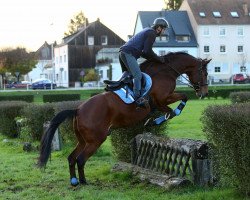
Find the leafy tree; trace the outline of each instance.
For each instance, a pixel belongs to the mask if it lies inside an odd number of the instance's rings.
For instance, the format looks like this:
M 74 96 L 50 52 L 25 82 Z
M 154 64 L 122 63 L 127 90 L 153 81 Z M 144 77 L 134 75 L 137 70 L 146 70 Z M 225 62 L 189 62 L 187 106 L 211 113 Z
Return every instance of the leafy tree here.
M 68 27 L 68 31 L 64 33 L 64 36 L 68 36 L 73 34 L 81 27 L 87 24 L 87 19 L 84 15 L 82 11 L 79 12 L 79 13 L 75 15 L 73 19 L 71 19 L 69 24 Z
M 15 49 L 9 48 L 5 49 L 0 52 L 1 64 L 1 71 L 2 73 L 9 72 L 14 76 L 18 77 L 17 78 L 18 82 L 19 80 L 19 76 L 22 75 L 26 74 L 32 70 L 32 68 L 34 68 L 37 63 L 37 59 L 36 58 L 35 53 L 28 53 L 25 48 L 21 48 L 19 47 Z M 15 72 L 19 72 L 19 74 L 17 76 Z
M 178 10 L 180 7 L 183 1 L 184 0 L 164 0 L 165 4 L 166 5 L 165 10 Z
M 97 81 L 98 79 L 98 75 L 94 69 L 89 69 L 84 77 L 84 82 L 91 81 Z

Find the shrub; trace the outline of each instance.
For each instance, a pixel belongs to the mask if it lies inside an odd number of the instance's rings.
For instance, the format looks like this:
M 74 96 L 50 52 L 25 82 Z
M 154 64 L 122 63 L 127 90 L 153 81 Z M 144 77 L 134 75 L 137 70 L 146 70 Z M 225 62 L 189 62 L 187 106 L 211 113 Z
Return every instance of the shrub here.
M 6 95 L 8 96 L 0 96 L 0 101 L 18 101 L 33 102 L 34 100 L 34 96 L 32 95 L 12 95 L 14 96 L 10 95 Z
M 73 119 L 68 118 L 59 126 L 61 136 L 64 142 L 71 141 L 75 142 L 76 140 L 75 134 L 73 130 Z M 66 102 L 61 102 L 55 103 L 55 114 L 63 110 L 70 109 L 75 109 L 84 101 L 64 101 Z
M 144 132 L 150 132 L 155 135 L 160 135 L 164 131 L 166 127 L 166 123 L 158 126 L 149 127 L 145 128 L 144 126 L 145 120 L 131 126 L 122 128 L 114 128 L 110 130 L 111 138 L 111 143 L 113 148 L 113 152 L 117 159 L 121 161 L 127 162 L 131 162 L 131 147 L 130 143 L 133 138 L 138 134 L 142 134 Z M 163 113 L 160 112 L 154 112 L 156 113 L 150 115 L 149 117 L 153 117 L 153 118 L 157 117 Z
M 28 104 L 27 102 L 17 101 L 4 101 L 0 103 L 0 132 L 5 135 L 9 137 L 16 137 L 18 136 L 18 132 L 16 124 L 15 118 L 19 116 L 22 108 L 26 107 Z
M 219 171 L 219 180 L 222 185 L 232 185 L 236 187 L 239 192 L 249 195 L 250 193 L 250 187 L 249 183 L 250 177 L 250 166 L 249 162 L 250 158 L 250 144 L 249 146 L 250 138 L 250 103 L 246 103 L 244 104 L 238 104 L 222 106 L 210 106 L 206 108 L 202 116 L 203 127 L 209 142 L 211 143 L 213 153 L 212 158 L 215 164 L 215 171 Z
M 250 92 L 231 92 L 229 98 L 230 98 L 232 103 L 243 103 L 250 102 Z
M 45 94 L 47 95 L 43 95 L 43 102 L 54 102 L 69 101 L 73 101 L 80 100 L 80 94 Z
M 27 132 L 28 136 L 34 140 L 40 140 L 42 136 L 44 131 L 43 128 L 44 123 L 51 120 L 50 119 L 54 116 L 54 105 L 52 103 L 48 103 L 44 104 L 30 104 L 22 109 L 22 117 L 26 119 Z

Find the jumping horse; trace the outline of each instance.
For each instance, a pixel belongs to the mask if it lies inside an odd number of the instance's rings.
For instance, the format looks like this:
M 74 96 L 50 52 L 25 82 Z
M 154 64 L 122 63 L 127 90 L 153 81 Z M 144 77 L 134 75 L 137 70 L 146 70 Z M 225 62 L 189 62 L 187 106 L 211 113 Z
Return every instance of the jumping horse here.
M 154 119 L 151 123 L 155 124 L 159 124 L 180 114 L 182 110 L 185 106 L 188 99 L 186 95 L 181 93 L 175 93 L 176 81 L 179 76 L 183 74 L 187 75 L 189 79 L 189 84 L 194 90 L 198 97 L 203 98 L 208 95 L 207 72 L 207 64 L 211 61 L 206 59 L 198 59 L 186 53 L 180 52 L 170 53 L 164 56 L 165 64 L 158 63 L 148 60 L 140 65 L 142 71 L 150 76 L 152 80 L 152 86 L 149 94 L 151 103 L 149 107 L 137 109 L 136 103 L 126 104 L 114 93 L 109 91 L 94 96 L 82 104 L 75 110 L 65 110 L 60 112 L 51 120 L 50 125 L 41 140 L 40 153 L 38 160 L 38 167 L 45 167 L 51 152 L 51 145 L 54 134 L 59 125 L 68 117 L 73 117 L 74 132 L 75 132 L 78 142 L 75 148 L 68 157 L 71 185 L 74 186 L 87 183 L 85 178 L 84 167 L 86 162 L 96 151 L 106 139 L 109 133 L 110 127 L 122 127 L 131 125 L 146 118 L 150 112 L 152 107 L 155 107 L 166 114 L 158 119 Z M 172 110 L 168 105 L 176 102 L 181 101 L 176 109 Z M 79 179 L 78 181 L 75 168 L 77 164 Z

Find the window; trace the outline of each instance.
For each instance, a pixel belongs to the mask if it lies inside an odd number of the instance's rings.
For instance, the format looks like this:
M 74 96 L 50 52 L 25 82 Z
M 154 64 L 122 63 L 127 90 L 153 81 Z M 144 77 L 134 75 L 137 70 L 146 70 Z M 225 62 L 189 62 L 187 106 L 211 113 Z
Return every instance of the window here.
M 200 17 L 206 17 L 205 13 L 203 12 L 199 12 Z
M 66 61 L 66 55 L 64 55 L 64 64 Z
M 239 45 L 237 48 L 237 52 L 239 53 L 243 53 L 243 45 Z
M 156 41 L 159 42 L 167 42 L 169 40 L 169 36 L 165 35 L 161 36 L 160 36 L 156 38 Z
M 219 35 L 221 36 L 225 36 L 226 35 L 226 31 L 225 27 L 220 27 L 219 30 Z
M 217 12 L 213 12 L 213 16 L 217 18 L 220 18 L 221 16 L 220 12 L 216 11 Z
M 225 53 L 226 51 L 226 46 L 225 45 L 221 45 L 220 47 L 220 51 L 221 53 Z
M 204 53 L 209 53 L 210 51 L 209 46 L 204 46 Z
M 231 11 L 231 16 L 234 18 L 238 18 L 239 17 L 238 13 L 233 11 L 232 13 Z
M 221 72 L 221 67 L 218 66 L 214 68 L 214 72 L 217 73 Z
M 88 45 L 94 45 L 94 36 L 88 36 Z
M 239 36 L 243 36 L 244 34 L 243 27 L 238 27 L 237 32 L 238 37 Z
M 164 50 L 160 50 L 159 52 L 159 56 L 164 56 L 166 53 L 166 51 Z
M 246 72 L 246 66 L 240 66 L 240 72 Z
M 209 36 L 210 32 L 209 34 L 209 28 L 208 27 L 204 27 L 203 32 L 204 37 L 205 36 Z
M 62 56 L 60 56 L 60 61 L 58 62 L 62 63 Z
M 101 36 L 101 45 L 107 45 L 108 43 L 108 39 L 106 35 L 102 35 L 104 36 Z
M 176 36 L 176 40 L 179 42 L 188 42 L 190 40 L 190 36 L 183 36 L 185 35 L 182 36 L 178 35 L 180 36 Z

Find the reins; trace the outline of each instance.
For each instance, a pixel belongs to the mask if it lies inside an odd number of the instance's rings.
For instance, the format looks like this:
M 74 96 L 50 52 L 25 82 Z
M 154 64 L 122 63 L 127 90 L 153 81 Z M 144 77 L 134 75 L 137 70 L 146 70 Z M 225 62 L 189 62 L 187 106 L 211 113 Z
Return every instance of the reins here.
M 208 85 L 206 84 L 202 84 L 202 85 L 199 83 L 201 82 L 195 83 L 193 83 L 188 79 L 184 76 L 177 70 L 169 64 L 167 66 L 169 67 L 179 75 L 177 76 L 180 76 L 188 82 L 189 83 L 182 82 L 184 81 L 178 81 L 192 88 L 196 91 L 200 89 L 201 86 L 203 86 Z M 202 80 L 202 60 L 199 61 L 201 61 L 201 66 L 198 68 L 199 76 Z M 156 72 L 151 75 L 151 77 L 155 76 L 157 74 L 161 71 L 166 70 L 166 68 L 163 68 L 156 71 Z

